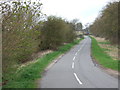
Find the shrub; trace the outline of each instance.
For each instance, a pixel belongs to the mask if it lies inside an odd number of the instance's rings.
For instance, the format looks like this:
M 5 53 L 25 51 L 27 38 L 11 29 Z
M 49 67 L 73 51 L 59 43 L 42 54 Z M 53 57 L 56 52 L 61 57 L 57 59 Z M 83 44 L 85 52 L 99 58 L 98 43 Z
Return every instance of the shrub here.
M 37 26 L 38 27 L 36 22 L 35 19 L 41 16 L 38 15 L 39 12 L 36 12 L 37 9 L 41 7 L 41 3 L 37 4 L 34 3 L 34 5 L 32 8 L 30 2 L 11 2 L 11 4 L 6 3 L 2 3 L 1 6 L 3 7 L 2 23 L 2 61 L 3 81 L 5 80 L 3 79 L 8 79 L 14 74 L 16 70 L 18 65 L 31 59 L 31 57 L 29 57 L 39 49 L 38 44 L 39 46 L 39 41 L 38 37 L 40 34 L 40 30 L 36 30 Z M 38 8 L 33 8 L 37 5 L 39 5 Z

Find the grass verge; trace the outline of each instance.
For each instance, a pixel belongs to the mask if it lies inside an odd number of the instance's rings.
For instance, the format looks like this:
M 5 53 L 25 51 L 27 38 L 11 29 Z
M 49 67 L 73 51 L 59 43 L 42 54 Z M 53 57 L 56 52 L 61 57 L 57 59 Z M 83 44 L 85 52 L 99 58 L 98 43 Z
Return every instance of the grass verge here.
M 75 40 L 74 42 L 61 46 L 58 50 L 43 56 L 43 57 L 38 59 L 36 63 L 31 64 L 25 67 L 24 67 L 18 71 L 18 72 L 13 75 L 13 79 L 8 82 L 7 85 L 3 86 L 3 88 L 36 88 L 37 86 L 35 82 L 37 79 L 41 78 L 41 75 L 44 70 L 51 61 L 52 61 L 60 55 L 66 52 L 71 49 L 74 45 L 78 44 L 82 39 L 78 39 L 80 40 Z
M 109 55 L 105 53 L 105 50 L 98 45 L 98 43 L 95 38 L 91 37 L 92 41 L 92 55 L 94 59 L 98 61 L 98 63 L 102 65 L 103 67 L 108 68 L 115 70 L 116 70 L 120 71 L 120 69 L 118 69 L 118 66 L 119 60 L 113 60 Z

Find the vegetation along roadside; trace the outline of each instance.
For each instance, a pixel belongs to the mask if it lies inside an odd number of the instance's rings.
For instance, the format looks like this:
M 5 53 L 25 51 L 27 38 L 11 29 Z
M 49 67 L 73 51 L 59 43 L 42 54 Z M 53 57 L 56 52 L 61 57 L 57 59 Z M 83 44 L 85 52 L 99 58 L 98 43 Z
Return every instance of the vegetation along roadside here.
M 111 69 L 120 71 L 119 67 L 118 66 L 119 60 L 113 60 L 112 57 L 110 57 L 106 52 L 105 54 L 105 50 L 98 45 L 98 43 L 95 38 L 91 37 L 92 41 L 92 57 L 96 60 L 97 60 L 99 64 L 106 68 L 110 68 Z
M 60 55 L 66 52 L 71 49 L 74 45 L 78 44 L 82 39 L 78 39 L 80 40 L 76 40 L 71 43 L 66 44 L 62 46 L 60 46 L 58 50 L 43 56 L 43 57 L 38 59 L 36 63 L 33 63 L 25 67 L 24 67 L 17 72 L 16 73 L 14 77 L 15 78 L 11 80 L 7 83 L 8 84 L 2 87 L 4 88 L 36 88 L 36 84 L 35 81 L 39 78 L 40 78 L 42 73 L 49 63 Z
M 52 58 L 50 60 L 54 59 L 54 56 L 56 56 L 60 54 L 59 49 L 59 47 L 65 44 L 66 43 L 71 43 L 79 36 L 75 33 L 81 30 L 82 30 L 82 23 L 76 20 L 70 21 L 65 20 L 61 17 L 52 16 L 48 16 L 42 13 L 41 11 L 42 3 L 38 1 L 39 2 L 31 2 L 31 0 L 25 1 L 18 0 L 18 1 L 11 0 L 10 2 L 0 2 L 1 3 L 0 5 L 3 9 L 2 14 L 2 76 L 0 82 L 0 86 L 7 87 L 13 87 L 11 86 L 20 87 L 28 87 L 29 83 L 28 84 L 29 79 L 34 79 L 32 75 L 32 69 L 34 69 L 33 66 L 36 67 L 36 66 L 27 65 L 27 69 L 21 71 L 26 71 L 25 74 L 18 70 L 23 64 L 28 63 L 31 61 L 34 61 L 34 57 L 36 57 L 38 52 L 39 53 L 43 52 L 47 50 L 56 51 L 44 57 L 48 60 L 48 58 Z M 41 63 L 43 62 L 44 63 L 39 65 L 43 67 L 45 61 L 40 60 L 40 64 Z M 28 78 L 28 81 L 25 79 L 24 78 Z M 30 70 L 28 69 L 32 67 Z M 39 66 L 38 68 L 35 70 L 38 70 Z M 22 83 L 22 85 L 20 84 L 18 83 Z M 37 60 L 36 58 L 35 61 Z

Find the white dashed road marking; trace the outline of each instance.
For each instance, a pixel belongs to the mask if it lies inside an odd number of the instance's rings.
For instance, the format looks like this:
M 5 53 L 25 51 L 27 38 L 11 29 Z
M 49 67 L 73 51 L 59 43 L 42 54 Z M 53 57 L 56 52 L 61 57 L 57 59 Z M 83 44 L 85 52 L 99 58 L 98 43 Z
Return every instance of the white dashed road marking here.
M 74 75 L 77 80 L 79 84 L 83 84 L 82 83 L 76 74 L 75 72 Z
M 72 64 L 72 68 L 74 68 L 74 61 Z
M 77 56 L 78 52 L 82 49 L 86 42 L 85 42 L 75 54 L 75 56 L 74 56 L 73 61 L 74 61 L 76 57 L 74 57 Z M 74 73 L 74 75 L 79 84 L 83 84 L 82 83 L 78 77 L 76 73 Z M 75 64 L 76 63 L 72 62 L 72 69 L 74 69 Z
M 75 57 L 72 59 L 75 60 Z

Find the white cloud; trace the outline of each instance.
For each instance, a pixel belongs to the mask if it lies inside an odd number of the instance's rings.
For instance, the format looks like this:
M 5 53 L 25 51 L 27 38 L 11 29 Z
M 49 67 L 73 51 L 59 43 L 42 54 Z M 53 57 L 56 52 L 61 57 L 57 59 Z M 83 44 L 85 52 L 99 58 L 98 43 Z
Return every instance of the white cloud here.
M 112 0 L 40 0 L 40 2 L 44 3 L 43 4 L 42 12 L 45 14 L 49 15 L 47 16 L 52 15 L 54 15 L 62 17 L 68 19 L 66 20 L 71 20 L 76 18 L 80 19 L 80 21 L 84 24 L 93 22 L 97 16 L 100 10 L 102 10 L 103 7 L 110 1 Z M 39 0 L 30 0 L 33 1 L 39 1 Z M 5 0 L 8 1 L 12 1 L 10 0 Z
M 97 16 L 100 10 L 110 1 L 112 0 L 41 0 L 42 4 L 43 2 L 43 7 L 42 12 L 48 15 L 55 15 L 60 16 L 67 19 L 67 20 L 71 20 L 75 18 L 76 18 L 80 19 L 83 24 L 85 24 L 89 22 L 93 22 L 93 21 Z

